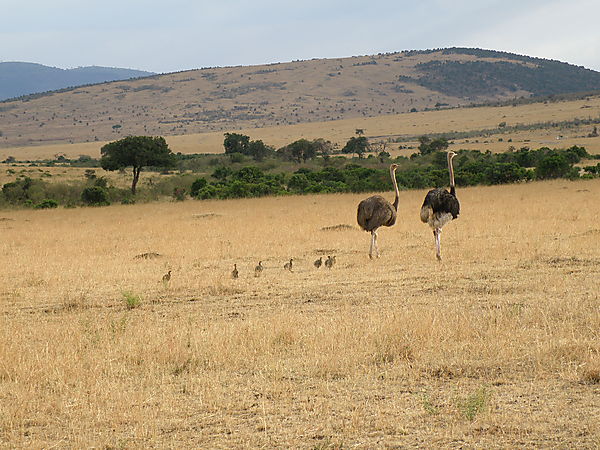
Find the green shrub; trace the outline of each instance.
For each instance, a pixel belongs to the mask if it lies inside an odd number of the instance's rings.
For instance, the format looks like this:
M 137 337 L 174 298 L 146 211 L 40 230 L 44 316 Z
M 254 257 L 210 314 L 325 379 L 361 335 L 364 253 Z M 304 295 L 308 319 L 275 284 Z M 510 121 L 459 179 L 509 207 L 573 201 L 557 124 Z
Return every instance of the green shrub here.
M 563 154 L 553 153 L 543 158 L 536 167 L 536 174 L 538 179 L 549 179 L 565 177 L 569 174 L 572 166 L 567 157 Z
M 108 191 L 104 188 L 99 186 L 90 186 L 92 187 L 87 187 L 83 190 L 81 195 L 81 199 L 83 203 L 89 206 L 105 206 L 110 204 L 109 199 Z
M 46 209 L 57 208 L 58 206 L 58 202 L 52 199 L 46 199 L 34 206 L 35 209 Z
M 201 200 L 218 198 L 220 194 L 220 189 L 214 185 L 208 185 L 201 189 L 196 196 L 197 199 L 203 199 Z
M 204 178 L 198 178 L 191 184 L 190 195 L 193 197 L 197 197 L 199 193 L 202 189 L 206 187 L 208 181 Z

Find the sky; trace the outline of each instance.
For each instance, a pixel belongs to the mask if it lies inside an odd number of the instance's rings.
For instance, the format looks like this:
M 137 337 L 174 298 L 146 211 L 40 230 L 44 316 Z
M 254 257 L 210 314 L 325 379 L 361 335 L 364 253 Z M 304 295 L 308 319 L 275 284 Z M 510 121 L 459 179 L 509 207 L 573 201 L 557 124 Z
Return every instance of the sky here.
M 0 18 L 0 62 L 16 61 L 31 62 L 62 68 L 72 68 L 92 65 L 128 68 L 164 73 L 218 66 L 253 65 L 306 59 L 343 57 L 400 51 L 452 47 L 472 47 L 512 52 L 523 55 L 557 60 L 600 71 L 600 1 L 596 0 L 342 0 L 216 0 L 212 1 L 198 0 L 2 0 L 2 14 Z

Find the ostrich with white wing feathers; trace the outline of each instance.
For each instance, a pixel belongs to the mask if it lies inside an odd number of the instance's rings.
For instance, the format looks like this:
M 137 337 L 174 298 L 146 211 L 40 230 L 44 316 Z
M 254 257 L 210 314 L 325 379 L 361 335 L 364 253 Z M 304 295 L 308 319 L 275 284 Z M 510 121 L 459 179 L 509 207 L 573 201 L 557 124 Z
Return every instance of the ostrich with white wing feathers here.
M 457 218 L 460 212 L 460 205 L 456 195 L 452 160 L 457 154 L 449 150 L 447 157 L 450 180 L 450 192 L 442 188 L 433 189 L 428 192 L 426 196 L 420 212 L 421 221 L 428 224 L 433 230 L 436 248 L 436 258 L 441 262 L 441 246 L 440 237 L 442 227 L 447 223 Z

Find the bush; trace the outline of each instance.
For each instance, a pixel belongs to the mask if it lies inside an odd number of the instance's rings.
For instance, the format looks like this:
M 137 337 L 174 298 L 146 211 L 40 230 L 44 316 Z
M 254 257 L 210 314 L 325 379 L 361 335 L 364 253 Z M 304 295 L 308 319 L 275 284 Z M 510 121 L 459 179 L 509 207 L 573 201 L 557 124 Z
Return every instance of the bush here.
M 562 154 L 554 153 L 543 158 L 536 167 L 536 175 L 538 179 L 549 179 L 565 177 L 570 173 L 572 167 L 567 157 Z
M 298 193 L 304 193 L 311 183 L 305 174 L 297 173 L 292 175 L 288 183 L 288 190 Z
M 220 195 L 220 189 L 218 188 L 214 185 L 207 185 L 199 191 L 195 197 L 198 199 L 202 199 L 202 200 L 218 198 Z
M 52 199 L 46 199 L 34 206 L 35 209 L 46 209 L 57 208 L 58 206 L 58 202 Z
M 172 196 L 175 201 L 184 201 L 185 199 L 186 191 L 185 189 L 180 187 L 176 187 L 173 191 Z
M 83 190 L 81 195 L 81 199 L 83 203 L 89 206 L 105 206 L 110 204 L 109 197 L 107 189 L 103 188 L 99 186 L 90 186 L 92 187 L 87 187 Z
M 5 184 L 2 189 L 6 199 L 13 204 L 21 204 L 30 207 L 49 197 L 45 192 L 47 188 L 48 184 L 40 180 L 34 180 L 28 177 L 24 177 L 12 183 Z
M 199 193 L 202 189 L 206 187 L 208 181 L 204 178 L 198 178 L 191 184 L 190 195 L 193 197 L 197 197 Z

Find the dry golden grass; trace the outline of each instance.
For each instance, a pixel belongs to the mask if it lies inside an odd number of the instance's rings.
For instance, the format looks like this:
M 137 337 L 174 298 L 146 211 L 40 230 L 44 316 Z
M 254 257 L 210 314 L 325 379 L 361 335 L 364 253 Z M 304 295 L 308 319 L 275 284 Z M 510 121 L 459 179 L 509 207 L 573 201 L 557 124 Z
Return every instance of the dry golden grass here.
M 368 260 L 369 236 L 355 226 L 355 208 L 363 194 L 153 204 L 87 209 L 1 212 L 0 278 L 0 444 L 8 448 L 289 447 L 569 447 L 592 448 L 600 445 L 600 319 L 598 279 L 600 268 L 598 209 L 599 180 L 574 182 L 560 181 L 507 186 L 458 189 L 463 214 L 444 228 L 442 239 L 443 264 L 435 260 L 432 232 L 417 218 L 424 191 L 401 192 L 398 224 L 380 231 L 381 259 Z M 338 257 L 333 270 L 313 268 L 314 258 L 332 253 Z M 255 277 L 253 268 L 260 259 L 265 267 L 262 277 Z M 283 263 L 294 256 L 294 273 L 284 272 Z M 238 264 L 240 279 L 229 277 L 234 263 Z M 149 259 L 134 257 L 152 251 L 162 256 Z M 167 284 L 160 281 L 169 268 L 173 276 Z

